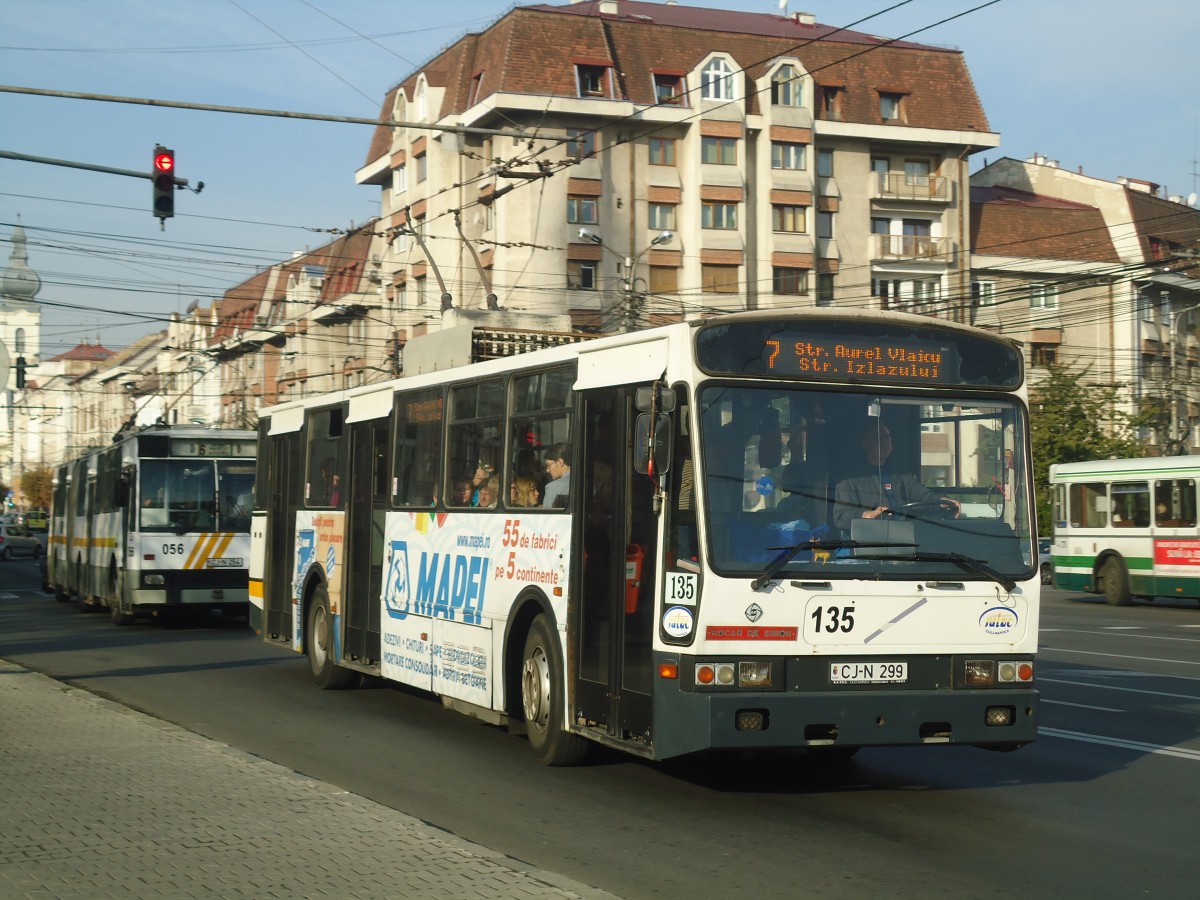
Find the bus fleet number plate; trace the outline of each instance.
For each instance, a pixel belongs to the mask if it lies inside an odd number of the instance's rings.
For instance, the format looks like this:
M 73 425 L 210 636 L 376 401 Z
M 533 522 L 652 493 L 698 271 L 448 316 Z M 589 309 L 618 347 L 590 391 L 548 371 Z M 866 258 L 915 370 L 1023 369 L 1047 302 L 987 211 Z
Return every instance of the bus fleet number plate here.
M 907 683 L 907 662 L 832 662 L 830 666 L 830 683 L 835 684 L 868 683 Z

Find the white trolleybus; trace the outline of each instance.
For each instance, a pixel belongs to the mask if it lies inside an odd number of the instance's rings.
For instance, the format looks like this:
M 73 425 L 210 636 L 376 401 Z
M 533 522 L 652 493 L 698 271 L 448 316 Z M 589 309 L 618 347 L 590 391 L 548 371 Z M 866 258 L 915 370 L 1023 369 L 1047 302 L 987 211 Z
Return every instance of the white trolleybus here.
M 1053 493 L 1055 584 L 1061 588 L 1102 594 L 1110 605 L 1127 605 L 1135 596 L 1200 598 L 1200 530 L 1197 525 L 1197 482 L 1200 478 L 1200 456 L 1105 460 L 1051 465 L 1050 477 Z
M 713 748 L 817 748 L 840 755 L 871 745 L 965 744 L 1008 750 L 1035 739 L 1039 704 L 1034 678 L 1040 584 L 1031 511 L 1028 424 L 1021 354 L 1015 345 L 979 330 L 910 315 L 809 310 L 735 314 L 489 360 L 276 406 L 261 412 L 258 484 L 251 565 L 252 621 L 270 641 L 306 654 L 318 687 L 344 688 L 366 673 L 430 691 L 452 708 L 525 732 L 538 759 L 550 765 L 576 764 L 592 741 L 658 760 Z
M 82 610 L 109 608 L 114 623 L 128 625 L 141 615 L 160 615 L 185 608 L 205 607 L 245 616 L 248 602 L 249 529 L 252 511 L 257 435 L 251 431 L 228 431 L 191 427 L 153 427 L 119 436 L 111 446 L 96 449 L 57 468 L 54 478 L 47 575 L 48 583 L 61 601 L 75 598 Z

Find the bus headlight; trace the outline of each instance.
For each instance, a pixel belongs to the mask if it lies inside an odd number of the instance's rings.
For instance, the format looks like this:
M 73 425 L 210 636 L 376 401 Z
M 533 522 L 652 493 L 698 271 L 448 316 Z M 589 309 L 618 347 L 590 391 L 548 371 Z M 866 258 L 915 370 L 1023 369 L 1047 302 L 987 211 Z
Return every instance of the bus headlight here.
M 741 661 L 738 666 L 738 687 L 769 687 L 772 683 L 771 664 L 767 662 L 757 661 Z
M 145 573 L 143 577 L 144 583 L 148 586 L 161 586 L 165 584 L 165 580 L 163 574 L 153 573 Z
M 991 660 L 966 660 L 965 667 L 964 683 L 971 686 L 990 685 L 995 683 L 995 662 Z

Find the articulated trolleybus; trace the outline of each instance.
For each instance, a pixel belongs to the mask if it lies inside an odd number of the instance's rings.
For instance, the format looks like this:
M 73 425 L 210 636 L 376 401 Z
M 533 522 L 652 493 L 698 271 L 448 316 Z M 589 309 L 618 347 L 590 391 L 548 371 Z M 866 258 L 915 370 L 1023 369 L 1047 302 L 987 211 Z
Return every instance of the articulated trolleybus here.
M 1200 599 L 1200 528 L 1197 517 L 1197 484 L 1200 479 L 1200 456 L 1096 460 L 1050 466 L 1050 481 L 1053 490 L 1055 583 L 1058 587 L 1102 594 L 1110 605 L 1128 605 L 1135 596 L 1164 596 Z
M 1021 353 L 1014 344 L 979 330 L 906 314 L 807 310 L 742 313 L 554 347 L 279 405 L 261 413 L 258 507 L 252 532 L 251 619 L 266 639 L 306 654 L 318 686 L 347 687 L 362 672 L 431 691 L 447 706 L 524 733 L 541 762 L 577 764 L 592 741 L 658 760 L 715 748 L 805 748 L 840 756 L 870 745 L 966 744 L 1009 751 L 1035 739 L 1039 704 L 1034 678 L 1040 583 L 1031 510 L 1028 423 Z
M 249 529 L 252 511 L 257 436 L 254 432 L 163 426 L 122 434 L 110 446 L 97 449 L 59 467 L 55 473 L 47 571 L 48 582 L 60 600 L 75 598 L 81 610 L 108 608 L 115 623 L 126 626 L 142 615 L 158 616 L 185 608 L 207 608 L 245 616 L 248 604 Z

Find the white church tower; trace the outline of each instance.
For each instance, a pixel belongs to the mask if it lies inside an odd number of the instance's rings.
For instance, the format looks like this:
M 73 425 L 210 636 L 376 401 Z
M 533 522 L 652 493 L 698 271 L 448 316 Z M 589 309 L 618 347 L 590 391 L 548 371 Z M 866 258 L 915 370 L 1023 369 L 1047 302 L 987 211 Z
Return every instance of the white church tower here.
M 0 341 L 6 347 L 11 366 L 15 366 L 18 357 L 23 357 L 29 370 L 40 362 L 41 342 L 41 309 L 35 299 L 41 287 L 41 278 L 29 267 L 24 228 L 18 223 L 12 230 L 9 264 L 0 281 Z M 0 481 L 10 489 L 14 489 L 19 467 L 15 442 L 17 438 L 14 417 L 14 398 L 20 394 L 16 387 L 16 368 L 9 370 L 5 388 L 0 393 Z M 8 499 L 0 496 L 0 505 Z

